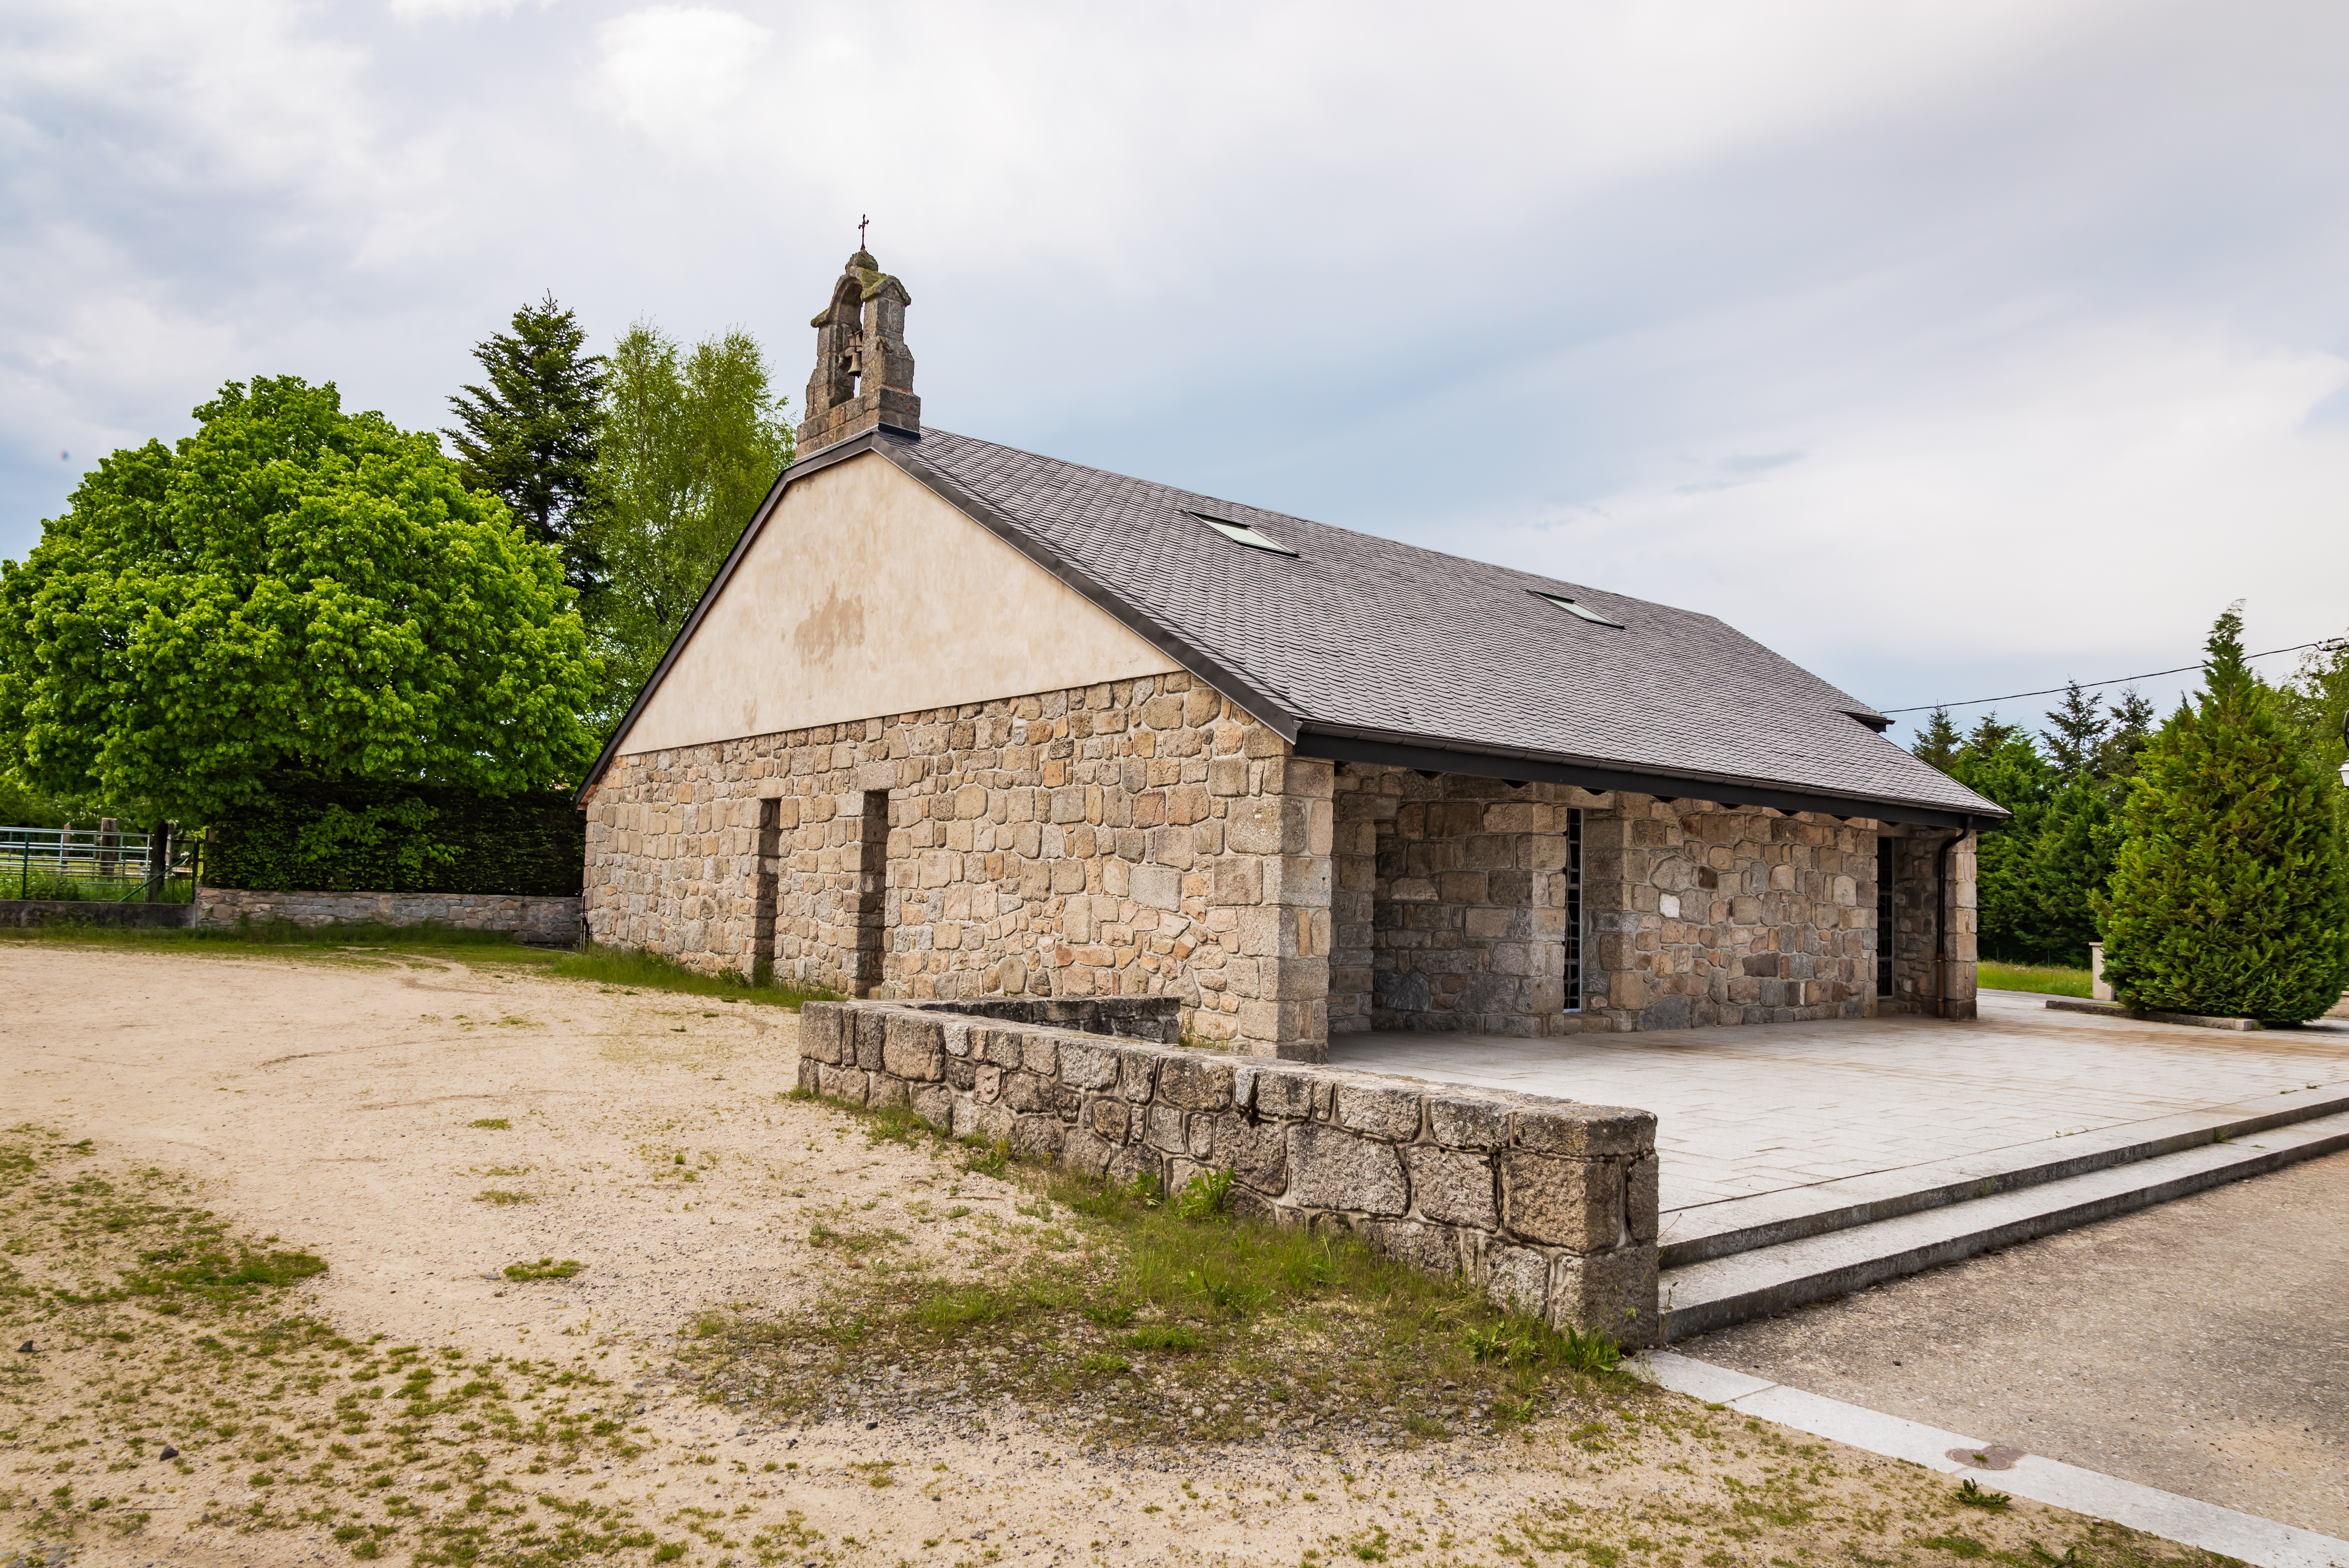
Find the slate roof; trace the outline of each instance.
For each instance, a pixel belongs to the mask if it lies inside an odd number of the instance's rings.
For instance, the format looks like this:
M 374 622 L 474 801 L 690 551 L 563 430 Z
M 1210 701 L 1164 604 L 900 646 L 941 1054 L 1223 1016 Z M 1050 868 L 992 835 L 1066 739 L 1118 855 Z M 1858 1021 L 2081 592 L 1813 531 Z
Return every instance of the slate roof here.
M 2002 820 L 2004 810 L 1881 737 L 1883 716 L 1713 617 L 1018 450 L 929 427 L 916 438 L 885 429 L 817 455 L 783 477 L 873 449 L 1083 593 L 1310 754 L 1412 762 L 1420 751 L 1475 754 L 1477 765 L 1454 768 L 1490 777 L 1548 778 L 1662 793 L 1929 821 Z M 1231 540 L 1188 514 L 1195 511 L 1254 527 L 1297 552 L 1277 555 Z M 1591 624 L 1535 595 L 1535 590 L 1569 596 L 1623 625 Z

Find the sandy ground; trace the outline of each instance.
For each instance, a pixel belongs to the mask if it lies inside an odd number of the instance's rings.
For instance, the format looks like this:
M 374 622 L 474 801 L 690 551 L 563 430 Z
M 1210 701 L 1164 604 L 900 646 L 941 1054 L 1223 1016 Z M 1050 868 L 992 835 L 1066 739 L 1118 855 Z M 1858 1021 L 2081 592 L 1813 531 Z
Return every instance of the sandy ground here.
M 1897 1282 L 1811 1309 L 1704 1336 L 1678 1347 L 1686 1354 L 1816 1392 L 2338 1537 L 2349 1536 L 2349 1153 L 2340 1154 Z
M 2008 1549 L 2085 1539 L 2083 1521 L 2025 1503 L 1995 1519 L 1960 1510 L 1926 1473 L 1655 1395 L 1620 1427 L 1539 1423 L 1506 1439 L 1118 1451 L 1014 1408 L 957 1415 L 905 1408 L 829 1427 L 773 1423 L 685 1397 L 664 1374 L 698 1310 L 728 1303 L 800 1312 L 848 1276 L 842 1254 L 809 1245 L 811 1225 L 832 1215 L 898 1228 L 936 1271 L 983 1269 L 1019 1189 L 908 1148 L 870 1144 L 843 1112 L 782 1098 L 793 1077 L 795 1016 L 778 1009 L 554 980 L 495 961 L 352 954 L 323 960 L 9 942 L 0 954 L 0 1120 L 88 1143 L 92 1167 L 184 1172 L 223 1219 L 327 1258 L 330 1271 L 302 1289 L 340 1333 L 463 1353 L 564 1359 L 614 1380 L 642 1449 L 523 1483 L 562 1499 L 628 1502 L 647 1522 L 695 1506 L 769 1543 L 757 1552 L 690 1542 L 687 1564 L 1078 1563 L 1374 1561 L 1390 1552 L 1423 1563 L 1487 1563 L 1576 1549 L 1577 1530 L 1626 1542 L 1640 1564 L 1761 1567 L 1834 1540 L 1879 1563 L 1950 1562 L 1917 1537 L 1959 1530 Z M 346 1560 L 324 1528 L 243 1532 L 214 1522 L 245 1495 L 244 1464 L 191 1444 L 180 1475 L 151 1465 L 129 1478 L 152 1522 L 130 1539 L 81 1536 L 77 1563 L 278 1564 Z M 498 1270 L 543 1256 L 582 1262 L 576 1279 L 514 1286 Z M 40 1477 L 30 1435 L 0 1445 L 0 1467 Z M 59 1345 L 55 1382 L 111 1350 Z M 877 1490 L 872 1467 L 887 1461 L 904 1484 Z M 0 1552 L 29 1545 L 0 1515 Z M 528 1202 L 485 1203 L 486 1191 L 529 1193 Z M 949 1185 L 968 1218 L 940 1212 Z

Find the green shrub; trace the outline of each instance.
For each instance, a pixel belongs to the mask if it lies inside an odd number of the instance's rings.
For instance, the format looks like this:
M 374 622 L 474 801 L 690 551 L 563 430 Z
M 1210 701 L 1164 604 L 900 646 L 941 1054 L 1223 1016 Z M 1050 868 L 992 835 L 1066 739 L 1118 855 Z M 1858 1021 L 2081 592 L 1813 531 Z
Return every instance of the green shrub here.
M 2147 748 L 2121 817 L 2122 841 L 2106 892 L 2096 903 L 2106 941 L 2105 977 L 2122 1001 L 2146 1008 L 2295 1023 L 2319 1016 L 2338 1001 L 2349 978 L 2349 894 L 2341 844 L 2340 792 L 2242 658 L 2240 615 L 2231 609 L 2213 627 L 2205 689 L 2170 718 Z
M 227 811 L 209 826 L 203 864 L 206 885 L 231 889 L 460 892 L 577 897 L 583 882 L 585 820 L 567 793 L 540 792 L 497 796 L 463 789 L 353 780 L 331 785 L 286 779 L 273 785 L 267 799 Z

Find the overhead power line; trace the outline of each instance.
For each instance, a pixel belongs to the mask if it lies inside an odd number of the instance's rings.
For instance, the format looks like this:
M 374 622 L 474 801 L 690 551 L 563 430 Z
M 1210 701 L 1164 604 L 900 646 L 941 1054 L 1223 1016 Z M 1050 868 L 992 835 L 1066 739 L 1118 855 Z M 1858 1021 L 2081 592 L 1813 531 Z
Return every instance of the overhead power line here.
M 2063 686 L 1980 699 L 1922 705 L 1880 711 L 1887 715 L 1948 709 L 2066 693 L 2072 683 Z M 2076 683 L 2083 691 L 2207 668 L 2206 662 L 2134 676 L 2086 683 Z M 2339 646 L 2344 639 L 2329 638 L 2244 656 L 2252 660 L 2317 647 Z

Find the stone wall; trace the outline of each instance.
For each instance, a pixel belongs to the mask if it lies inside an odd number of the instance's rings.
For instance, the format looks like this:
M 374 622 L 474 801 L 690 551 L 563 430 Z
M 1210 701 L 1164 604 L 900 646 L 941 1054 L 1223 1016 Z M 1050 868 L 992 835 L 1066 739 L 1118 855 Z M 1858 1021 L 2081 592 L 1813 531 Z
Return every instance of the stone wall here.
M 1188 675 L 1174 674 L 618 758 L 588 799 L 585 915 L 595 941 L 653 950 L 705 970 L 759 968 L 852 994 L 911 998 L 1120 995 L 1176 997 L 1185 1032 L 1256 1054 L 1319 1058 L 1326 1053 L 1331 764 L 1293 758 L 1281 739 Z
M 1875 1012 L 1875 828 L 1827 818 L 1625 795 L 1613 812 L 1588 816 L 1584 830 L 1590 952 L 1586 959 L 1586 1026 L 1648 1029 L 1867 1016 Z
M 1574 788 L 1349 764 L 1335 777 L 1330 1027 L 1333 1034 L 1371 1028 L 1466 1031 L 1506 1035 L 1557 1035 L 1580 1026 L 1566 1011 L 1567 923 L 1570 900 L 1569 817 L 1611 800 Z
M 198 889 L 189 925 L 218 927 L 285 921 L 305 928 L 367 923 L 393 928 L 432 924 L 464 930 L 511 932 L 526 944 L 569 946 L 577 944 L 582 934 L 581 899 L 495 894 L 289 892 L 203 888 Z
M 0 900 L 0 928 L 29 928 L 79 925 L 116 927 L 170 928 L 190 924 L 191 905 L 180 903 L 63 900 Z
M 906 1105 L 935 1128 L 1008 1142 L 1020 1153 L 1121 1181 L 1147 1171 L 1174 1190 L 1201 1171 L 1230 1169 L 1237 1208 L 1286 1222 L 1346 1226 L 1385 1253 L 1436 1274 L 1463 1274 L 1493 1299 L 1559 1325 L 1603 1331 L 1633 1346 L 1652 1343 L 1657 1323 L 1655 1118 L 1648 1112 L 1280 1063 L 959 1015 L 947 1006 L 812 1003 L 801 1013 L 799 1088 L 863 1106 Z
M 1895 864 L 1894 995 L 1880 1006 L 1888 1013 L 1939 1015 L 1942 977 L 1937 964 L 1937 936 L 1945 923 L 1948 928 L 1947 956 L 1948 1016 L 1966 1020 L 1977 1016 L 1976 836 L 1968 834 L 1950 854 L 1950 886 L 1940 884 L 1940 854 L 1949 832 L 1917 828 L 1897 836 L 1889 830 L 1881 841 Z

